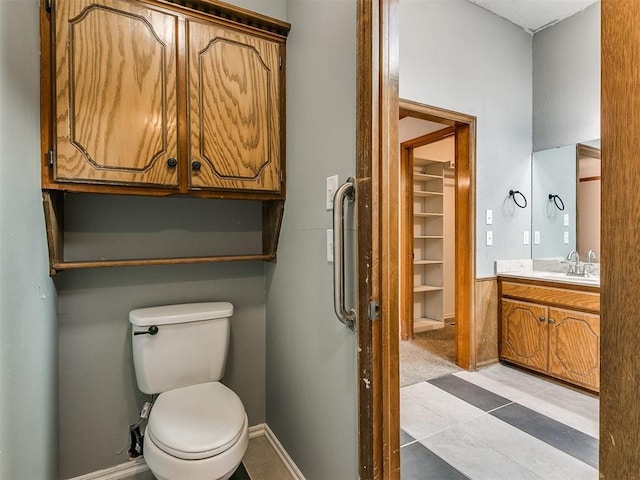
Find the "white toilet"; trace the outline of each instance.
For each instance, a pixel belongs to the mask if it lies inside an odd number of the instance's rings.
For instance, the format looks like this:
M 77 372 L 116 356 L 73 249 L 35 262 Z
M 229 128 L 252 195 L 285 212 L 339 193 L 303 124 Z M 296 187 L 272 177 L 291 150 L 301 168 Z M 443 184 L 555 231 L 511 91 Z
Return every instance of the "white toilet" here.
M 248 420 L 242 402 L 236 394 L 220 382 L 224 372 L 229 340 L 230 318 L 233 313 L 233 305 L 226 302 L 211 302 L 143 308 L 131 311 L 129 318 L 132 325 L 132 343 L 136 376 L 139 389 L 146 394 L 159 394 L 152 408 L 144 437 L 144 457 L 150 469 L 158 480 L 187 480 L 216 479 L 225 480 L 231 476 L 241 462 L 248 445 Z

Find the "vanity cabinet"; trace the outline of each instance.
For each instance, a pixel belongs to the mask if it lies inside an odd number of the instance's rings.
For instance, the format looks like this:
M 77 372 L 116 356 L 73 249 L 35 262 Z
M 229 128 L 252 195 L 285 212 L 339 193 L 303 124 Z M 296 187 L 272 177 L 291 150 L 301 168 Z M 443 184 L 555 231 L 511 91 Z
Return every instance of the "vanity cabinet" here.
M 285 47 L 290 24 L 234 6 L 210 0 L 175 1 L 171 0 L 43 0 L 41 7 L 41 116 L 42 184 L 52 269 L 66 268 L 62 247 L 64 192 L 165 196 L 178 194 L 209 198 L 258 200 L 263 202 L 263 257 L 274 261 L 285 196 L 284 118 L 285 112 Z
M 594 391 L 599 391 L 600 329 L 599 302 L 599 288 L 557 284 L 550 282 L 541 282 L 533 280 L 499 278 L 500 300 L 500 359 L 517 364 Z

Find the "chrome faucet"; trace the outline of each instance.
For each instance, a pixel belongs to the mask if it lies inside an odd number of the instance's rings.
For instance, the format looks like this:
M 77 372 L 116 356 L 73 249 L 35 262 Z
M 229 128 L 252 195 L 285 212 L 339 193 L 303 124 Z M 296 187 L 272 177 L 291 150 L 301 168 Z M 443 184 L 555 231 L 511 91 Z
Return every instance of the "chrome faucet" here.
M 588 251 L 588 263 L 591 264 L 595 262 L 596 256 L 594 250 L 593 251 L 592 249 Z
M 569 268 L 566 275 L 575 276 L 584 276 L 584 270 L 580 268 L 580 261 L 578 252 L 574 250 L 567 255 L 567 259 L 570 263 L 573 258 L 574 264 L 569 263 Z

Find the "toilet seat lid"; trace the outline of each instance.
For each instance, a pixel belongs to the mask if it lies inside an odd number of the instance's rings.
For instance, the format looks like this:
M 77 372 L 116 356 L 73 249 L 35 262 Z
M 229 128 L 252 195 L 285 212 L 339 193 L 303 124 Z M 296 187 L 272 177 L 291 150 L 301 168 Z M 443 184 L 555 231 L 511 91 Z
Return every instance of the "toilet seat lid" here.
M 165 452 L 178 458 L 191 460 L 212 457 L 225 451 L 237 442 L 246 426 L 246 415 L 242 402 L 234 392 L 219 382 L 209 382 L 168 391 L 160 394 L 153 406 L 146 431 L 152 441 Z

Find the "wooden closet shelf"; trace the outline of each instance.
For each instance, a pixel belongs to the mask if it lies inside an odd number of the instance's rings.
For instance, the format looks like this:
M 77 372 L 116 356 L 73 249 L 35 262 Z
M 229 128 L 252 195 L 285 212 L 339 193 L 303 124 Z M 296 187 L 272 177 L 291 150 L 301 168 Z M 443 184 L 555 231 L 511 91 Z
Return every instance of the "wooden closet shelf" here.
M 414 212 L 414 217 L 425 217 L 423 218 L 432 217 L 443 217 L 443 213 L 422 212 Z
M 419 173 L 414 173 L 413 175 L 414 181 L 416 180 L 420 181 L 431 180 L 442 180 L 443 176 L 442 175 L 438 175 Z
M 426 260 L 422 259 L 420 260 L 414 260 L 414 265 L 440 265 L 444 263 L 442 260 Z
M 419 190 L 414 190 L 413 194 L 415 198 L 416 197 L 422 197 L 439 196 L 443 196 L 442 192 L 425 191 Z
M 414 285 L 414 293 L 424 292 L 441 291 L 443 290 L 443 287 L 440 287 L 428 285 Z

